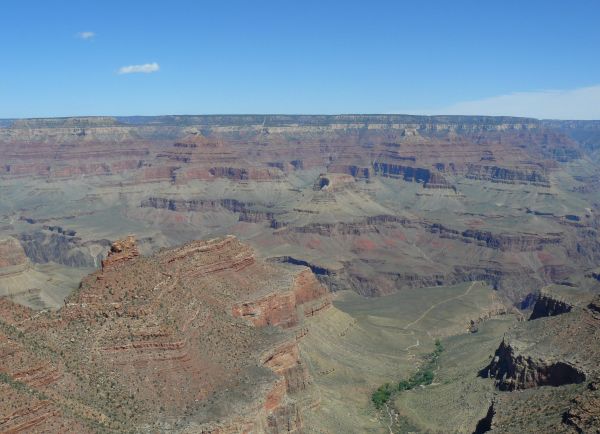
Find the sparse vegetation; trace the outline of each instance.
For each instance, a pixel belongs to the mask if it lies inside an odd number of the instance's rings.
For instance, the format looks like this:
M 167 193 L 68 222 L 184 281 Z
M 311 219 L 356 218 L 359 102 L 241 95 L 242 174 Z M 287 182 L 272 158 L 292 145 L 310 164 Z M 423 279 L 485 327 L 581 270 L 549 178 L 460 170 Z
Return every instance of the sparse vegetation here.
M 399 391 L 410 390 L 421 385 L 430 385 L 433 381 L 435 375 L 434 370 L 436 368 L 440 354 L 444 351 L 444 347 L 439 340 L 435 340 L 435 350 L 425 357 L 426 363 L 408 380 L 403 380 L 399 382 L 398 389 Z
M 443 346 L 439 340 L 435 340 L 435 350 L 426 356 L 424 365 L 419 368 L 416 373 L 411 376 L 408 380 L 401 380 L 398 384 L 397 388 L 394 388 L 388 383 L 381 386 L 373 393 L 371 399 L 377 409 L 382 408 L 392 397 L 395 392 L 400 392 L 412 389 L 419 386 L 432 384 L 435 374 L 435 370 L 438 364 L 439 357 L 444 350 Z
M 379 387 L 372 395 L 372 401 L 377 409 L 382 408 L 385 403 L 389 400 L 393 393 L 393 389 L 389 382 Z

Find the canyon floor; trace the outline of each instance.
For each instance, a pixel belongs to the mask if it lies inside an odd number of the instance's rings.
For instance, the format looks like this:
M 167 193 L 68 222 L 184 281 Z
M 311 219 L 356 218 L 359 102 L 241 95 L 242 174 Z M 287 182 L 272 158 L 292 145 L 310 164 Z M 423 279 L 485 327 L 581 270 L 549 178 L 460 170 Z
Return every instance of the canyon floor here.
M 413 374 L 425 355 L 432 351 L 436 339 L 442 340 L 447 352 L 441 361 L 436 383 L 422 390 L 407 391 L 400 396 L 396 404 L 398 413 L 392 416 L 394 432 L 402 432 L 408 427 L 417 432 L 430 430 L 437 431 L 473 433 L 477 420 L 485 416 L 492 393 L 492 384 L 476 377 L 478 366 L 486 363 L 496 347 L 503 331 L 516 323 L 518 316 L 499 309 L 492 290 L 483 283 L 476 282 L 457 286 L 407 290 L 384 298 L 367 300 L 351 292 L 343 292 L 334 299 L 334 309 L 324 315 L 308 320 L 310 332 L 300 345 L 302 354 L 306 356 L 309 368 L 321 399 L 321 406 L 305 419 L 310 432 L 388 432 L 389 416 L 386 411 L 375 411 L 370 399 L 372 391 L 386 382 L 397 383 Z M 486 322 L 476 334 L 468 332 L 472 320 Z M 443 403 L 437 420 L 432 417 L 431 407 Z

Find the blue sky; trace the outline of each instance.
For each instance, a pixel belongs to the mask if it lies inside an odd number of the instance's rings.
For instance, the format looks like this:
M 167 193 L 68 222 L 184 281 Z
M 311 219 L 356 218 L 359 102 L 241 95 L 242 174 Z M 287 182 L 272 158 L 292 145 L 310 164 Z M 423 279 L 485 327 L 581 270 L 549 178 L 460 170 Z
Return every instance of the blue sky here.
M 594 0 L 552 1 L 365 1 L 283 1 L 179 1 L 95 1 L 21 0 L 2 3 L 0 11 L 0 117 L 241 113 L 353 113 L 498 114 L 564 118 L 600 118 L 600 2 Z

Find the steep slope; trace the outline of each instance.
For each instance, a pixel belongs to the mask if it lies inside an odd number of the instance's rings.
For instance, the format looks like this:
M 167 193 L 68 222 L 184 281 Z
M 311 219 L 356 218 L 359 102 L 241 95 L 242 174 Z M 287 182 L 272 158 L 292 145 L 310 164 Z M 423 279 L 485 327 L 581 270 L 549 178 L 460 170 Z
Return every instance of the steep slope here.
M 328 293 L 308 270 L 267 264 L 258 259 L 251 248 L 229 237 L 194 242 L 147 257 L 140 257 L 133 237 L 114 243 L 102 269 L 88 276 L 58 311 L 36 313 L 1 298 L 0 383 L 2 389 L 0 429 L 4 432 L 51 431 L 89 432 L 123 430 L 227 433 L 245 431 L 270 432 L 299 432 L 302 427 L 301 407 L 294 396 L 309 386 L 309 376 L 298 353 L 297 341 L 302 335 L 302 319 L 329 307 Z
M 600 353 L 598 343 L 600 339 L 600 300 L 596 294 L 573 290 L 565 300 L 565 288 L 547 291 L 537 303 L 530 321 L 524 322 L 505 337 L 497 350 L 491 363 L 482 371 L 482 375 L 494 378 L 496 386 L 500 392 L 494 398 L 486 417 L 480 421 L 476 432 L 507 433 L 517 432 L 528 433 L 546 432 L 567 433 L 596 433 L 600 431 L 600 394 L 597 381 L 600 377 Z M 567 304 L 570 308 L 564 309 Z

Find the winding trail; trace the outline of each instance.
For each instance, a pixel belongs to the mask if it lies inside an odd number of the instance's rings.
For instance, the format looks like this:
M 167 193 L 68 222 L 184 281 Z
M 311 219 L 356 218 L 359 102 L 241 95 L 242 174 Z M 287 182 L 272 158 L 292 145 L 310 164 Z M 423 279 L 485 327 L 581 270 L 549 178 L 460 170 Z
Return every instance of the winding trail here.
M 423 319 L 434 309 L 439 306 L 443 304 L 463 297 L 469 294 L 475 284 L 480 283 L 477 281 L 471 283 L 467 290 L 462 294 L 441 301 L 431 306 L 420 315 L 417 319 L 410 323 L 405 326 L 404 329 L 408 329 L 419 322 Z
M 387 403 L 384 404 L 390 420 L 389 424 L 387 427 L 389 431 L 389 434 L 394 434 L 392 429 L 393 423 L 393 416 L 391 412 Z
M 415 320 L 403 327 L 403 330 L 408 330 L 413 334 L 414 335 L 414 330 L 409 330 L 409 329 L 416 324 L 425 318 L 432 310 L 441 305 L 448 302 L 464 297 L 470 293 L 475 284 L 480 283 L 477 281 L 473 281 L 469 286 L 465 292 L 459 295 L 448 298 L 437 303 L 432 305 L 427 309 Z M 410 351 L 412 349 L 420 346 L 420 342 L 417 337 L 416 343 L 409 346 L 404 349 L 408 354 L 409 359 L 413 359 L 417 356 Z M 429 330 L 427 330 L 427 335 L 431 337 Z
M 405 348 L 405 351 L 407 351 L 411 349 L 419 346 L 420 344 L 418 337 L 416 343 Z

